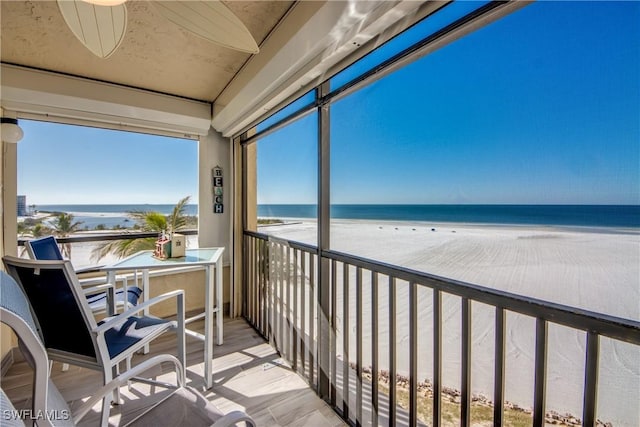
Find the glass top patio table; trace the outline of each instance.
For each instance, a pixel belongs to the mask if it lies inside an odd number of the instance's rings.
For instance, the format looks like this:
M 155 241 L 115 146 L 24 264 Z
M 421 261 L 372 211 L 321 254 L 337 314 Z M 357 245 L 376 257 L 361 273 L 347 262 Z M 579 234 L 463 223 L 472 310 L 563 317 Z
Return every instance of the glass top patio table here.
M 204 357 L 205 384 L 208 389 L 213 385 L 212 374 L 213 344 L 213 313 L 216 317 L 217 345 L 223 345 L 223 331 L 222 300 L 223 272 L 222 257 L 225 247 L 186 249 L 184 257 L 159 259 L 152 256 L 153 250 L 141 251 L 124 259 L 101 268 L 107 273 L 107 281 L 114 284 L 116 271 L 129 270 L 142 270 L 143 292 L 144 299 L 149 297 L 149 269 L 201 267 L 205 268 L 205 291 L 204 312 L 185 320 L 187 324 L 193 321 L 204 318 L 205 322 L 203 335 L 197 332 L 186 329 L 186 333 L 205 342 Z M 145 309 L 145 314 L 148 314 L 148 309 Z
M 153 250 L 148 250 L 139 252 L 124 259 L 103 267 L 104 271 L 130 269 L 165 268 L 170 267 L 208 265 L 216 262 L 218 257 L 222 255 L 224 248 L 200 248 L 196 249 L 185 249 L 185 257 L 163 259 L 159 259 L 152 256 Z

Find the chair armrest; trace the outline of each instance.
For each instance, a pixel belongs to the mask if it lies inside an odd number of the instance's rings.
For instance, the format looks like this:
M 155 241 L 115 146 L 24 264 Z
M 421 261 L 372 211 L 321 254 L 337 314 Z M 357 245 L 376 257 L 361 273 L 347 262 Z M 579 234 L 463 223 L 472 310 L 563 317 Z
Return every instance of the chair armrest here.
M 244 421 L 247 426 L 255 427 L 256 426 L 255 422 L 249 415 L 242 411 L 232 411 L 216 421 L 211 427 L 226 427 L 235 426 L 239 423 Z
M 93 273 L 103 272 L 102 271 L 102 267 L 103 269 L 104 265 L 98 265 L 96 266 L 92 266 L 80 268 L 75 270 L 76 274 Z
M 96 391 L 74 414 L 74 424 L 76 424 L 99 402 L 106 396 L 117 388 L 121 387 L 127 383 L 127 381 L 136 376 L 155 366 L 165 362 L 172 362 L 176 369 L 177 381 L 177 387 L 183 387 L 185 383 L 184 371 L 180 362 L 176 357 L 168 354 L 162 354 L 150 358 L 121 374 Z
M 81 287 L 93 286 L 106 283 L 106 279 L 103 277 L 93 277 L 89 278 L 78 278 L 79 283 Z
M 157 303 L 175 297 L 184 296 L 184 291 L 180 289 L 168 292 L 139 304 L 129 309 L 106 321 L 102 324 L 92 330 L 93 333 L 102 334 L 113 327 L 126 322 L 128 318 Z M 180 319 L 184 325 L 184 319 Z M 182 314 L 184 317 L 184 312 Z
M 105 292 L 109 290 L 110 289 L 114 289 L 114 285 L 109 283 L 104 283 L 106 284 L 97 285 L 90 288 L 86 288 L 82 287 L 82 292 L 86 295 L 96 293 Z

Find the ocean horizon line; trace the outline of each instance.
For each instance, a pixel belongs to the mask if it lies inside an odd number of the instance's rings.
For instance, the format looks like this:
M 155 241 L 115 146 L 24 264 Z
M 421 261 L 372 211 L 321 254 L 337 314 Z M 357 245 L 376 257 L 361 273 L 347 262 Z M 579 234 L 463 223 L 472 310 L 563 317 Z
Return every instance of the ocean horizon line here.
M 574 226 L 640 228 L 640 205 L 588 204 L 331 204 L 331 219 L 419 221 L 454 223 L 465 223 Z M 36 209 L 43 211 L 59 211 L 73 213 L 78 217 L 107 213 L 111 216 L 125 218 L 128 212 L 146 210 L 169 214 L 175 205 L 169 204 L 53 204 L 51 205 L 36 205 Z M 261 218 L 300 219 L 317 219 L 317 204 L 257 204 L 257 216 Z M 186 215 L 198 216 L 198 204 L 187 204 Z M 115 217 L 112 222 L 117 222 Z

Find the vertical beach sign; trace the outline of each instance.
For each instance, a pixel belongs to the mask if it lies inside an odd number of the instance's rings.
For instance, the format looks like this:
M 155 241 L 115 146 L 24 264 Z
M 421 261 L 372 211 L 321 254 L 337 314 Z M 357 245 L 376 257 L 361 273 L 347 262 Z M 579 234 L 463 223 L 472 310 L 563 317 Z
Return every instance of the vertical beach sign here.
M 212 169 L 212 177 L 213 199 L 213 213 L 219 214 L 223 214 L 223 171 L 221 167 L 217 166 Z

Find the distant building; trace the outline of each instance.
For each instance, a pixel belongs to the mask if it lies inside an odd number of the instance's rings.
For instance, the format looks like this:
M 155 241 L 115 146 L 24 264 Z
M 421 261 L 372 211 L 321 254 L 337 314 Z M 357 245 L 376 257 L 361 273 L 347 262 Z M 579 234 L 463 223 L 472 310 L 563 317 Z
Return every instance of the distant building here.
M 28 214 L 26 200 L 26 196 L 24 195 L 18 195 L 17 198 L 17 216 L 27 216 Z

